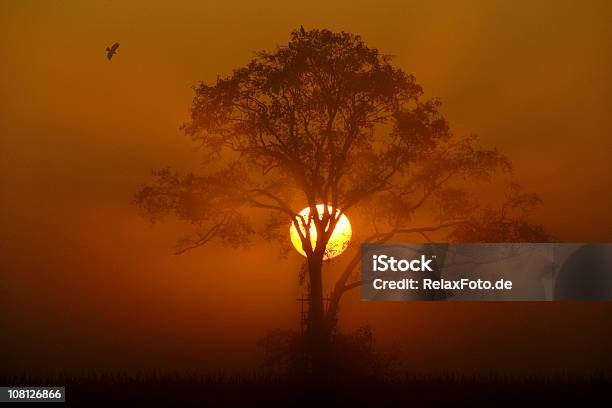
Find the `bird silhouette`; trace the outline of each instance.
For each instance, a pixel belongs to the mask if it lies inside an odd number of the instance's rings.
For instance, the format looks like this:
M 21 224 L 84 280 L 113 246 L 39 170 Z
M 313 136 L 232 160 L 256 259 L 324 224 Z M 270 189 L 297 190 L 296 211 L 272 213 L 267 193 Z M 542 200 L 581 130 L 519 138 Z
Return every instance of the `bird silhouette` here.
M 115 55 L 117 52 L 117 50 L 120 44 L 117 42 L 116 42 L 109 48 L 108 46 L 106 49 L 107 55 L 106 55 L 108 60 L 110 61 L 114 54 Z
M 300 32 L 303 36 L 306 32 L 303 26 L 301 24 L 300 28 Z

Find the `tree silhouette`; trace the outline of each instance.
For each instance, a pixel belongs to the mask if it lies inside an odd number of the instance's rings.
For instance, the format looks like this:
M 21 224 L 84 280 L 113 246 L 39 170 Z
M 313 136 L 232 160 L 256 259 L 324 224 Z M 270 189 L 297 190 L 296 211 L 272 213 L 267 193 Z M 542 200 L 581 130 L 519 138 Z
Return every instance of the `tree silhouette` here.
M 342 32 L 298 29 L 292 32 L 289 43 L 271 52 L 258 52 L 248 64 L 210 85 L 202 83 L 195 87 L 195 96 L 190 109 L 191 119 L 182 129 L 201 147 L 206 173 L 181 175 L 167 169 L 155 172 L 155 181 L 139 190 L 135 201 L 144 213 L 153 220 L 171 214 L 194 225 L 194 235 L 179 242 L 178 253 L 199 247 L 216 238 L 233 247 L 245 246 L 258 234 L 268 239 L 276 237 L 287 243 L 287 228 L 290 222 L 296 226 L 306 255 L 305 280 L 309 290 L 309 336 L 312 346 L 315 366 L 325 360 L 326 345 L 335 327 L 340 300 L 345 292 L 362 284 L 354 276 L 359 263 L 357 250 L 330 292 L 329 306 L 325 310 L 322 276 L 326 246 L 340 216 L 349 211 L 353 220 L 361 217 L 365 220 L 359 227 L 362 238 L 355 242 L 385 242 L 403 234 L 415 234 L 428 241 L 432 233 L 444 234 L 447 240 L 476 241 L 542 241 L 548 238 L 543 229 L 525 222 L 524 215 L 539 201 L 535 195 L 525 193 L 515 184 L 508 185 L 506 200 L 498 208 L 482 205 L 472 186 L 477 181 L 491 181 L 494 174 L 512 171 L 510 161 L 494 149 L 481 148 L 477 136 L 462 137 L 453 135 L 436 99 L 422 100 L 423 91 L 413 76 L 392 65 L 391 58 L 366 45 L 358 35 Z M 264 229 L 256 229 L 248 220 L 252 208 L 268 210 L 269 220 Z M 416 226 L 417 212 L 422 212 L 429 225 Z M 311 246 L 310 225 L 316 227 L 316 244 Z M 305 206 L 310 207 L 310 216 L 303 218 L 297 214 Z M 325 210 L 319 215 L 316 204 L 325 204 Z

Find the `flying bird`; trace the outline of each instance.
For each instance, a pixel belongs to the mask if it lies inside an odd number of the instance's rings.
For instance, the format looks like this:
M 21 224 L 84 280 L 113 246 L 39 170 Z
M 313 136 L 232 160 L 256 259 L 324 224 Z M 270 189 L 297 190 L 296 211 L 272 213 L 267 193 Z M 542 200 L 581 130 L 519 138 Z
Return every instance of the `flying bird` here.
M 118 42 L 116 42 L 109 48 L 108 46 L 106 49 L 107 55 L 106 55 L 108 60 L 112 60 L 111 59 L 117 52 L 117 50 L 120 45 Z

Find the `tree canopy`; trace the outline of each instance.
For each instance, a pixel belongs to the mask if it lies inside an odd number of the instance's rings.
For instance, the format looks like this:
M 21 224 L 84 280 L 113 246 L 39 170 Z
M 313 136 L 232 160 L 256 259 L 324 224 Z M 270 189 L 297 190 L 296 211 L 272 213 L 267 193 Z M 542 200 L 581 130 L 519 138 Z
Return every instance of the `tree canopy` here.
M 339 217 L 346 212 L 366 214 L 360 227 L 363 241 L 384 242 L 399 234 L 414 233 L 427 240 L 430 232 L 443 231 L 447 241 L 544 241 L 550 239 L 543 229 L 526 221 L 525 216 L 539 201 L 536 195 L 525 193 L 515 182 L 506 185 L 504 202 L 488 205 L 474 188 L 476 182 L 490 182 L 495 174 L 511 172 L 511 162 L 495 149 L 481 146 L 477 136 L 456 136 L 440 111 L 441 100 L 423 98 L 423 90 L 414 77 L 393 64 L 391 57 L 367 46 L 359 35 L 322 29 L 294 30 L 288 43 L 273 50 L 257 52 L 248 64 L 211 84 L 201 83 L 194 87 L 195 96 L 190 109 L 190 120 L 182 128 L 201 148 L 205 171 L 201 174 L 180 175 L 166 168 L 155 172 L 155 180 L 138 191 L 136 202 L 152 220 L 171 214 L 194 225 L 194 235 L 179 242 L 178 252 L 198 247 L 216 238 L 236 247 L 248 244 L 258 233 L 267 238 L 283 236 L 282 241 L 287 243 L 287 228 L 290 222 L 298 227 L 308 260 L 311 286 L 320 270 L 326 243 Z M 348 280 L 358 263 L 354 258 L 333 291 L 338 295 L 355 285 Z M 268 210 L 269 221 L 264 228 L 256 228 L 250 221 L 249 213 L 255 209 Z M 317 227 L 316 247 L 311 246 L 309 233 L 311 222 Z M 418 212 L 423 212 L 428 225 L 414 225 Z M 310 207 L 310 217 L 304 219 L 297 214 L 305 205 Z M 319 215 L 314 206 L 326 204 L 326 211 Z

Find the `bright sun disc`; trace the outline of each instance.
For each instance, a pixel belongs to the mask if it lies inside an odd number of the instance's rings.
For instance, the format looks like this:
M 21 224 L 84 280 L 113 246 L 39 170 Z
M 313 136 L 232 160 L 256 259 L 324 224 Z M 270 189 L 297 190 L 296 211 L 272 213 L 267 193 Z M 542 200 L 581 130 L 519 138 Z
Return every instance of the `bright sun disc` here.
M 352 233 L 351 225 L 347 217 L 343 214 L 338 221 L 326 247 L 326 252 L 324 256 L 325 260 L 333 258 L 339 255 L 348 247 Z M 292 222 L 290 229 L 290 238 L 293 245 L 300 254 L 306 257 L 306 254 L 302 247 L 302 244 L 297 230 L 294 224 Z M 317 232 L 314 223 L 310 227 L 310 231 L 311 243 L 313 247 L 316 245 Z M 307 220 L 310 213 L 310 207 L 306 207 L 298 214 Z M 316 208 L 320 216 L 325 210 L 325 204 L 320 204 Z M 302 232 L 306 232 L 304 226 L 300 225 Z

